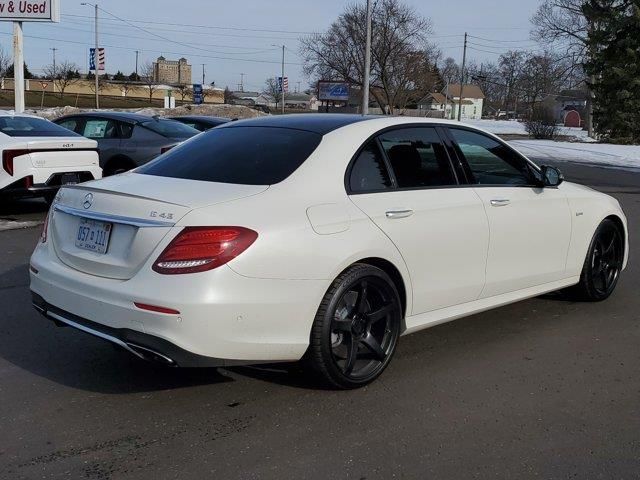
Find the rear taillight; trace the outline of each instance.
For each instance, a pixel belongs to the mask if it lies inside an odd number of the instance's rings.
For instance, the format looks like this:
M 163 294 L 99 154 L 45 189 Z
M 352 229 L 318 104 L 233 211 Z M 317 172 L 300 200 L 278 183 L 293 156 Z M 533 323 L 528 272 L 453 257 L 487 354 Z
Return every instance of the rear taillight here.
M 4 150 L 2 154 L 2 159 L 3 169 L 10 175 L 14 175 L 14 159 L 17 157 L 28 154 L 30 150 Z
M 201 272 L 214 269 L 231 261 L 243 252 L 254 243 L 258 236 L 257 232 L 243 227 L 187 227 L 179 233 L 177 237 L 168 245 L 153 265 L 153 270 L 161 274 L 183 274 Z
M 44 221 L 43 229 L 41 235 L 41 239 L 40 239 L 43 244 L 47 242 L 48 232 L 48 228 L 49 218 L 50 214 L 48 212 L 47 214 Z

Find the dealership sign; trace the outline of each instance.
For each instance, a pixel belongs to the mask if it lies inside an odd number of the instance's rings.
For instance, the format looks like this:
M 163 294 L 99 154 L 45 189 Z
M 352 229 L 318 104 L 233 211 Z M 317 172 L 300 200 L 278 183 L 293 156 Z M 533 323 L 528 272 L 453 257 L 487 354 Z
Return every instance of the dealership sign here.
M 39 22 L 60 22 L 60 7 L 59 0 L 0 0 L 0 21 Z
M 349 101 L 350 95 L 350 86 L 348 82 L 325 81 L 318 81 L 318 99 L 322 101 Z

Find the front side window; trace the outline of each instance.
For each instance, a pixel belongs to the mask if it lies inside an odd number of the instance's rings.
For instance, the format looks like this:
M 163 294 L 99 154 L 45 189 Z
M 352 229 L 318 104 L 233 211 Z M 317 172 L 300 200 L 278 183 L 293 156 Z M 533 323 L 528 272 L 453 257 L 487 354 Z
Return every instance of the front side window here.
M 375 141 L 371 141 L 365 147 L 354 162 L 351 172 L 349 184 L 351 192 L 356 193 L 380 191 L 391 188 L 392 184 L 380 150 Z
M 175 178 L 235 184 L 258 185 L 272 185 L 284 180 L 300 167 L 320 144 L 322 136 L 316 133 L 297 129 L 270 127 L 224 127 L 210 130 L 184 143 L 161 156 L 156 160 L 136 170 L 137 173 Z
M 447 186 L 456 184 L 456 180 L 452 170 L 446 150 L 434 128 L 417 127 L 393 130 L 382 134 L 379 138 L 388 158 L 396 178 L 398 188 L 414 188 Z
M 450 128 L 451 133 L 467 162 L 472 176 L 472 183 L 484 185 L 532 185 L 531 171 L 526 161 L 508 147 L 493 139 L 482 134 L 462 129 Z

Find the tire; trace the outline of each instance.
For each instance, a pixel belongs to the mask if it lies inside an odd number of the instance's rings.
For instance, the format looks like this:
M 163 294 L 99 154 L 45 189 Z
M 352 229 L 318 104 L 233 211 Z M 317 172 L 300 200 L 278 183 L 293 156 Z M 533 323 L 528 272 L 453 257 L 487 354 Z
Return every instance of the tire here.
M 325 295 L 316 314 L 311 333 L 310 346 L 305 359 L 329 386 L 341 389 L 352 389 L 361 387 L 370 383 L 380 376 L 392 359 L 400 335 L 402 319 L 402 308 L 397 289 L 390 277 L 383 271 L 375 267 L 356 263 L 340 275 L 333 283 Z
M 47 204 L 50 206 L 52 205 L 56 197 L 57 193 L 58 192 L 53 192 L 55 193 L 45 193 L 43 197 Z
M 103 176 L 107 177 L 124 173 L 132 169 L 136 168 L 136 165 L 131 161 L 127 159 L 123 158 L 120 158 L 109 161 L 103 170 Z
M 609 219 L 605 219 L 598 227 L 591 242 L 583 267 L 579 284 L 574 288 L 573 292 L 578 299 L 595 302 L 603 301 L 610 297 L 617 285 L 623 262 L 625 245 L 624 234 L 616 223 Z

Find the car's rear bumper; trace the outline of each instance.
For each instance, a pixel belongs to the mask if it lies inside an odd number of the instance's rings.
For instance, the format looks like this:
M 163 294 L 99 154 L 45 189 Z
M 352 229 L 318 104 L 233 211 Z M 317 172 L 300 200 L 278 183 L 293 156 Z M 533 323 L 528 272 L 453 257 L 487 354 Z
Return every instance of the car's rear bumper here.
M 238 365 L 249 363 L 260 363 L 256 361 L 237 361 L 204 356 L 192 353 L 164 339 L 131 329 L 121 328 L 114 328 L 94 322 L 65 311 L 47 303 L 41 296 L 32 291 L 32 300 L 34 308 L 44 316 L 54 322 L 59 327 L 71 327 L 107 341 L 142 359 L 172 367 L 218 367 Z
M 50 173 L 48 177 L 44 178 L 39 176 L 35 177 L 32 175 L 23 176 L 14 180 L 9 184 L 0 189 L 0 194 L 4 196 L 17 198 L 22 197 L 37 197 L 56 192 L 64 183 L 64 179 L 66 175 L 76 175 L 78 184 L 84 182 L 102 178 L 102 170 L 99 168 L 89 168 L 91 169 L 65 172 L 58 172 Z
M 189 275 L 159 275 L 146 266 L 130 280 L 109 279 L 83 273 L 62 263 L 49 243 L 37 246 L 31 261 L 31 285 L 36 307 L 50 318 L 118 344 L 132 343 L 168 357 L 179 366 L 251 364 L 256 363 L 299 360 L 308 348 L 311 326 L 322 297 L 329 285 L 324 281 L 255 279 L 239 275 L 226 266 L 204 273 Z M 136 303 L 175 309 L 179 314 L 160 313 L 140 308 Z

